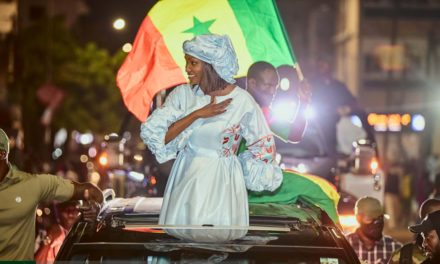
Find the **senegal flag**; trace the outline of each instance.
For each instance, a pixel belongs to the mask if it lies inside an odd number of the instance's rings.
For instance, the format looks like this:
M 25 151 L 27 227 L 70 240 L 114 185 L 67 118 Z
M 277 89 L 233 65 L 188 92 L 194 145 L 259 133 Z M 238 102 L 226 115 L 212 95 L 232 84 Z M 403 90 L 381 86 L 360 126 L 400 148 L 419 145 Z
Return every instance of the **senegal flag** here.
M 283 181 L 281 187 L 274 192 L 249 192 L 248 200 L 251 206 L 255 204 L 271 204 L 271 206 L 293 204 L 300 200 L 319 207 L 332 219 L 334 223 L 339 223 L 339 219 L 337 211 L 337 206 L 340 197 L 335 186 L 334 186 L 326 180 L 320 177 L 308 174 L 302 174 L 298 172 L 290 170 L 283 170 Z
M 213 33 L 218 34 L 227 34 L 231 39 L 237 54 L 240 68 L 237 77 L 245 76 L 250 65 L 257 61 L 266 61 L 272 63 L 276 67 L 284 64 L 296 66 L 296 60 L 292 52 L 275 4 L 272 0 L 161 0 L 153 7 L 144 20 L 138 32 L 134 42 L 132 51 L 127 56 L 117 75 L 117 83 L 127 107 L 139 120 L 143 121 L 147 118 L 152 99 L 157 92 L 186 82 L 184 71 L 185 62 L 182 47 L 183 42 L 197 35 Z

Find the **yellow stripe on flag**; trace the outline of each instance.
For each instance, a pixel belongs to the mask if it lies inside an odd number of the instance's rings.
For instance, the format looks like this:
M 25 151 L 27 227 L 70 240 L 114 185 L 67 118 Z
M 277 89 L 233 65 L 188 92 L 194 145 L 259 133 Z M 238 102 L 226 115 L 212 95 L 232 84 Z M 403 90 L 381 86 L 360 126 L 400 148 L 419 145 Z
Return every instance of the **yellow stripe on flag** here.
M 334 185 L 333 185 L 329 182 L 321 177 L 309 174 L 303 174 L 292 170 L 295 174 L 304 178 L 308 179 L 319 186 L 320 186 L 321 189 L 329 198 L 335 202 L 335 205 L 337 205 L 339 201 L 340 197 Z M 291 170 L 286 170 L 289 171 Z
M 165 43 L 174 59 L 181 69 L 184 71 L 185 67 L 185 62 L 182 47 L 183 42 L 194 37 L 194 33 L 182 33 L 194 26 L 194 17 L 200 21 L 204 22 L 215 19 L 215 20 L 209 28 L 210 33 L 221 34 L 227 34 L 231 39 L 237 54 L 239 65 L 251 65 L 253 61 L 248 51 L 244 37 L 240 27 L 231 8 L 226 0 L 211 0 L 207 1 L 195 0 L 164 0 L 157 3 L 148 14 L 153 22 L 155 26 L 162 35 Z M 241 77 L 247 74 L 247 68 L 241 67 L 238 72 L 237 76 Z

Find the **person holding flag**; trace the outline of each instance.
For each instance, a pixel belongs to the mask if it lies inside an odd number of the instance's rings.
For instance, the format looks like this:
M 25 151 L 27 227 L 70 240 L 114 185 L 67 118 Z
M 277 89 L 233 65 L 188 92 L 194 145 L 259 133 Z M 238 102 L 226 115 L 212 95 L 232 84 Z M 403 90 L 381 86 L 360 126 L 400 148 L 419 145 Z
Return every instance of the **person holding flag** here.
M 159 223 L 165 225 L 195 225 L 234 226 L 243 227 L 243 230 L 215 235 L 177 229 L 167 230 L 169 234 L 185 239 L 201 241 L 231 240 L 245 235 L 249 220 L 247 193 L 246 188 L 255 191 L 275 191 L 280 185 L 282 181 L 281 169 L 275 164 L 274 157 L 276 152 L 273 137 L 259 106 L 247 91 L 234 85 L 234 77 L 238 70 L 237 57 L 229 37 L 225 35 L 205 34 L 184 42 L 183 46 L 189 83 L 178 86 L 171 92 L 163 106 L 155 110 L 149 118 L 141 126 L 141 137 L 160 163 L 176 158 L 166 188 Z M 248 143 L 246 151 L 236 156 L 239 143 L 243 137 Z
M 277 99 L 276 95 L 278 90 L 280 77 L 276 68 L 270 63 L 264 61 L 260 61 L 251 65 L 248 71 L 246 82 L 246 88 L 262 109 L 265 117 L 274 135 L 286 142 L 291 142 L 295 143 L 301 141 L 306 127 L 305 111 L 310 102 L 311 92 L 311 88 L 306 80 L 300 81 L 293 68 L 288 71 L 291 79 L 298 89 L 297 95 L 299 103 L 296 110 L 291 108 L 291 111 L 294 115 L 291 122 L 278 120 L 271 109 L 272 104 L 277 104 Z M 339 223 L 339 219 L 337 211 L 337 206 L 340 197 L 335 186 L 324 179 L 318 176 L 302 174 L 296 171 L 286 169 L 282 170 L 283 176 L 283 184 L 274 192 L 249 192 L 248 200 L 251 206 L 256 206 L 264 208 L 264 204 L 275 204 L 284 205 L 293 204 L 298 200 L 320 207 L 330 218 L 335 224 Z M 238 154 L 246 150 L 246 142 L 241 141 Z

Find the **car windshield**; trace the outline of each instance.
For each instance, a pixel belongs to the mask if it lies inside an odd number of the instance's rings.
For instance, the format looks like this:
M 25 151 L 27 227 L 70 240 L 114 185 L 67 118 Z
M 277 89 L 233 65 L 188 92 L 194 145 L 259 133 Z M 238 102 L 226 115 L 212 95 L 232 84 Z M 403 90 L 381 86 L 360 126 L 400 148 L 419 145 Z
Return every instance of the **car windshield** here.
M 98 250 L 92 254 L 82 254 L 79 252 L 72 257 L 71 261 L 75 263 L 86 263 L 92 261 L 95 263 L 136 263 L 160 264 L 201 263 L 220 263 L 243 264 L 271 263 L 308 264 L 343 264 L 348 263 L 341 257 L 329 257 L 324 254 L 318 253 L 299 254 L 297 255 L 292 253 L 271 251 L 254 252 L 246 254 L 228 253 L 224 252 L 222 253 L 205 251 L 183 250 L 174 252 L 154 253 L 134 254 L 131 251 L 118 254 L 112 254 L 108 252 Z
M 309 123 L 306 129 L 302 140 L 298 143 L 288 143 L 276 138 L 275 141 L 277 152 L 283 156 L 295 158 L 304 158 L 321 157 L 326 155 L 325 144 L 322 135 L 315 124 Z

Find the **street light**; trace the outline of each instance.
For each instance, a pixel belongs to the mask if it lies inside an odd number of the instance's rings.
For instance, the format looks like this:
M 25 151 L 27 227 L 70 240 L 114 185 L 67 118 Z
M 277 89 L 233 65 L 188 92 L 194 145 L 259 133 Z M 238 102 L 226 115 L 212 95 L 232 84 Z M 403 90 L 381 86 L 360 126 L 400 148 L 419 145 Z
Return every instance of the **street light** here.
M 125 27 L 125 23 L 126 24 L 124 19 L 120 18 L 116 19 L 113 23 L 113 27 L 117 30 L 121 30 Z
M 122 48 L 123 51 L 127 53 L 129 53 L 132 49 L 132 44 L 128 43 L 125 43 Z

